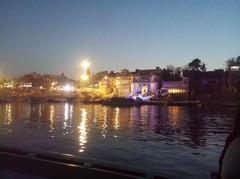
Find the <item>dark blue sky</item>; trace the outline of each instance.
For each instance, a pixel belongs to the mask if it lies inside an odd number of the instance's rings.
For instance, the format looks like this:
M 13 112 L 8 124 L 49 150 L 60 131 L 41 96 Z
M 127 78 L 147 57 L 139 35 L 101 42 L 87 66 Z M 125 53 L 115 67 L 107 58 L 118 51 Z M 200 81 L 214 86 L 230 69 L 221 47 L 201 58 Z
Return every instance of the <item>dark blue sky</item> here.
M 123 68 L 128 68 L 133 71 L 136 68 L 154 68 L 157 66 L 164 67 L 169 64 L 177 66 L 182 66 L 186 64 L 194 58 L 198 57 L 207 64 L 208 69 L 222 68 L 226 59 L 240 55 L 240 25 L 239 21 L 240 13 L 240 0 L 234 0 L 123 0 L 89 0 L 83 1 L 63 0 L 14 0 L 0 0 L 0 68 L 1 74 L 14 76 L 32 71 L 37 71 L 41 73 L 57 73 L 62 71 L 72 77 L 76 78 L 80 70 L 78 65 L 83 59 L 88 58 L 94 71 L 107 70 L 119 70 Z

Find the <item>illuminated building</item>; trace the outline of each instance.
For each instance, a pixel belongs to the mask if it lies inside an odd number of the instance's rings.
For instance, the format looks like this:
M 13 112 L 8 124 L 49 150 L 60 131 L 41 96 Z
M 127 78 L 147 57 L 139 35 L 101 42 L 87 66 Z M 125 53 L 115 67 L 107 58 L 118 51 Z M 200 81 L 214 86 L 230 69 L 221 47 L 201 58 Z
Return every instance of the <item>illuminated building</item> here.
M 106 94 L 112 94 L 114 92 L 115 84 L 115 73 L 110 73 L 108 74 L 107 74 L 100 80 L 98 86 L 99 84 L 99 89 L 103 91 L 105 95 Z
M 163 81 L 162 84 L 162 89 L 161 87 L 160 93 L 162 96 L 175 95 L 188 95 L 189 89 L 189 78 L 184 78 L 183 76 L 182 80 L 178 81 Z
M 137 69 L 136 71 L 131 74 L 132 79 L 131 88 L 131 93 L 133 96 L 142 95 L 152 95 L 156 97 L 158 96 L 158 91 L 160 86 L 159 81 L 160 83 L 160 70 L 158 67 L 155 69 L 145 70 L 141 70 Z
M 115 96 L 122 97 L 128 97 L 131 93 L 131 77 L 130 73 L 127 69 L 123 69 L 120 73 L 116 73 L 115 83 L 114 94 Z

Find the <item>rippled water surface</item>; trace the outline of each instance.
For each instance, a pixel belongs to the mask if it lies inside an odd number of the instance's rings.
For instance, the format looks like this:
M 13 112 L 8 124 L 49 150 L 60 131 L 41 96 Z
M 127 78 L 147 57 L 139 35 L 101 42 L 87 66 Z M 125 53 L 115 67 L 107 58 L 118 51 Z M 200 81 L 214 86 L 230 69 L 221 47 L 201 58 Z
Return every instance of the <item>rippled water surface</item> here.
M 203 108 L 151 106 L 132 107 L 126 108 L 110 107 L 99 105 L 90 104 L 50 103 L 39 104 L 17 103 L 12 103 L 8 104 L 0 104 L 0 145 L 9 145 L 14 147 L 59 152 L 77 155 L 84 158 L 90 158 L 100 160 L 110 161 L 121 165 L 146 169 L 150 171 L 167 174 L 170 176 L 188 178 L 210 178 L 210 172 L 217 167 L 218 159 L 224 144 L 227 134 L 231 131 L 234 120 L 234 114 L 235 110 L 231 108 Z

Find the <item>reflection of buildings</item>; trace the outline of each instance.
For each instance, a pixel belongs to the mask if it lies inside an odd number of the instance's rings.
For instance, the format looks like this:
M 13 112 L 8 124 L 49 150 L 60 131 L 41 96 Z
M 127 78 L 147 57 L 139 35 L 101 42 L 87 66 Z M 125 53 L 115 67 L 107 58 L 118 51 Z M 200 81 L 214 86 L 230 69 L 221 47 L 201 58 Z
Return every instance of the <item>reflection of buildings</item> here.
M 64 108 L 64 117 L 63 128 L 66 129 L 70 124 L 72 119 L 73 113 L 73 105 L 72 104 L 70 105 L 67 103 L 65 103 Z
M 192 143 L 198 146 L 203 145 L 206 143 L 206 130 L 204 116 L 206 116 L 207 112 L 205 111 L 198 111 L 194 109 L 189 108 L 189 119 L 186 124 L 186 129 L 185 133 L 187 134 L 190 139 Z
M 54 105 L 50 105 L 49 117 L 50 125 L 51 126 L 49 126 L 52 131 L 54 129 L 53 125 L 56 113 L 56 110 Z
M 12 118 L 13 120 L 12 115 L 12 104 L 6 104 L 5 117 L 5 123 L 6 125 L 10 125 L 12 122 Z
M 177 106 L 170 106 L 168 107 L 169 121 L 170 123 L 172 128 L 175 129 L 177 128 L 179 120 L 181 117 L 180 115 L 181 107 Z
M 82 114 L 81 115 L 81 121 L 78 127 L 79 133 L 79 152 L 84 152 L 86 146 L 85 145 L 87 142 L 87 113 L 86 109 L 81 109 Z
M 30 119 L 33 119 L 38 120 L 42 118 L 42 105 L 44 104 L 31 104 L 30 107 Z
M 104 138 L 106 138 L 107 132 L 107 126 L 108 128 L 107 121 L 107 116 L 108 118 L 107 113 L 107 108 L 105 105 L 104 107 L 103 111 L 104 109 L 103 114 L 103 123 L 101 129 L 102 127 L 102 131 L 101 131 L 103 139 Z
M 116 107 L 115 110 L 115 114 L 114 123 L 114 127 L 116 130 L 119 129 L 120 125 L 119 120 L 119 116 L 120 108 Z
M 131 92 L 132 95 L 135 96 L 140 95 L 138 94 L 144 95 L 148 94 L 151 95 L 158 96 L 158 92 L 160 85 L 160 69 L 157 67 L 156 69 L 148 70 L 138 70 L 138 69 L 134 72 L 132 73 Z
M 42 105 L 41 103 L 38 107 L 38 114 L 40 120 L 42 117 Z

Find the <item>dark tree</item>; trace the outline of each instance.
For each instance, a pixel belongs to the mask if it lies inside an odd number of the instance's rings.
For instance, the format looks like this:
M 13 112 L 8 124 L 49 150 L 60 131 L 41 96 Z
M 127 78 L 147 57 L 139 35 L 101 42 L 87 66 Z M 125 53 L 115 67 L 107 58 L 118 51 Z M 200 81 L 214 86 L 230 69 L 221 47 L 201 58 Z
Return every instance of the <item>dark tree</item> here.
M 175 70 L 175 67 L 172 65 L 168 65 L 167 64 L 166 69 L 170 74 L 174 74 Z
M 175 70 L 175 76 L 181 77 L 183 69 L 181 67 L 177 67 Z
M 206 64 L 204 62 L 200 67 L 200 69 L 202 72 L 206 72 Z
M 162 71 L 162 79 L 165 81 L 169 81 L 171 78 L 171 73 L 169 71 L 169 69 L 168 71 L 165 67 Z
M 206 71 L 206 65 L 203 63 L 202 63 L 200 59 L 196 58 L 197 59 L 191 60 L 193 61 L 188 64 L 188 69 L 191 71 Z
M 182 72 L 182 68 L 180 67 L 176 67 L 176 69 L 173 65 L 169 65 L 167 66 L 162 71 L 162 77 L 164 81 L 173 81 L 180 80 L 181 78 Z

